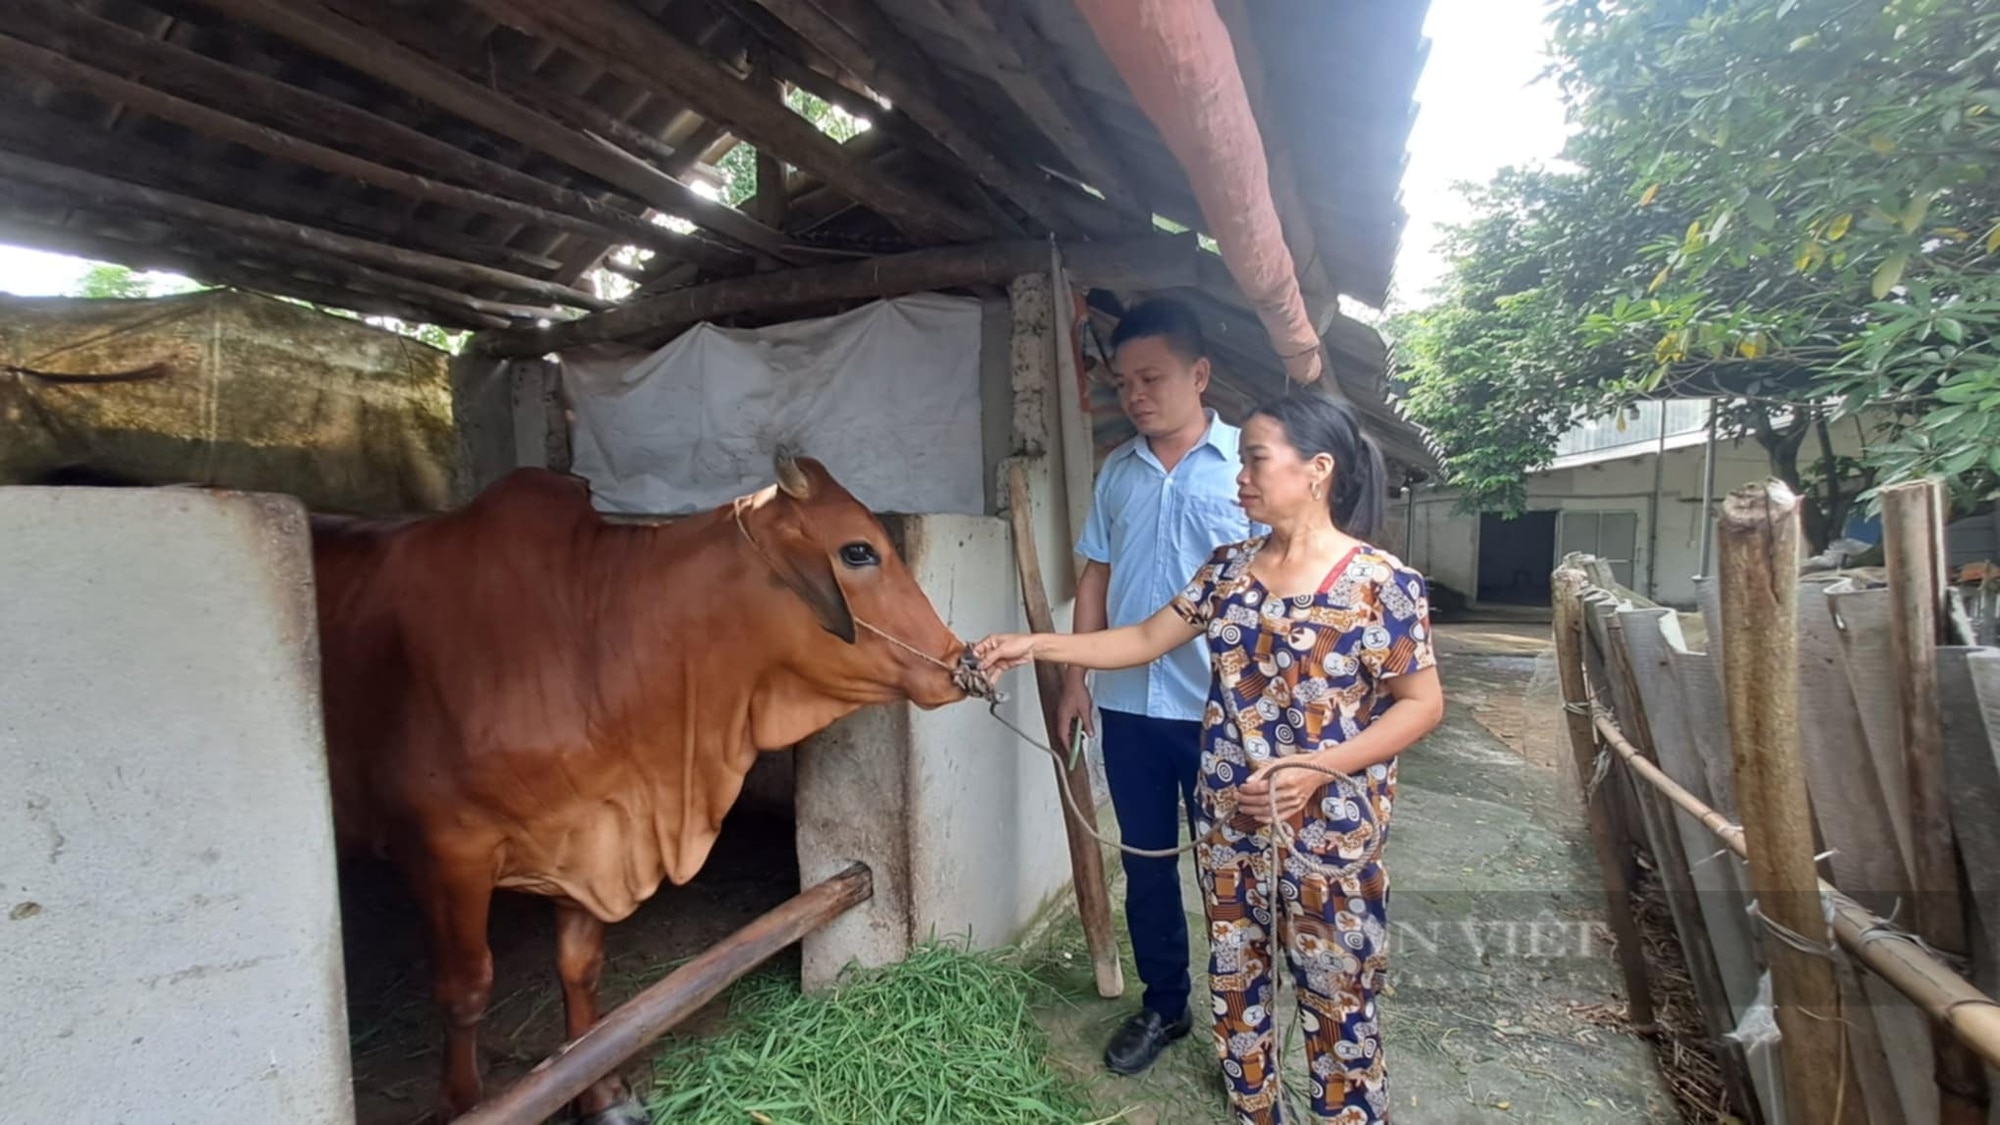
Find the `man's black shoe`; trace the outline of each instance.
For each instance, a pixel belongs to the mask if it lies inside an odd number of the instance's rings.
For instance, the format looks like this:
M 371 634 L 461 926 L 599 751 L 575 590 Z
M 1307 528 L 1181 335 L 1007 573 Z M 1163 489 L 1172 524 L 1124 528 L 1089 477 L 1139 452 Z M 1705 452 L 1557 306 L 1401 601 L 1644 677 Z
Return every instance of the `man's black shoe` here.
M 1143 1009 L 1125 1022 L 1111 1040 L 1104 1057 L 1106 1067 L 1114 1073 L 1126 1076 L 1137 1075 L 1151 1066 L 1167 1045 L 1188 1035 L 1192 1027 L 1191 1012 L 1186 1011 L 1171 1024 L 1155 1011 Z

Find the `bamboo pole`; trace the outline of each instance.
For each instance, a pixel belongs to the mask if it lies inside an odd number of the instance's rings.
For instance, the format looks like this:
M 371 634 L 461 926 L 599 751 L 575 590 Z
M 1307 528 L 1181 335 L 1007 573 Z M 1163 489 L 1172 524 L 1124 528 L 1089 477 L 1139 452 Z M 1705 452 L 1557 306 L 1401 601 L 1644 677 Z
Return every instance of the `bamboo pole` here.
M 1882 491 L 1885 560 L 1891 600 L 1891 663 L 1897 687 L 1902 752 L 1909 792 L 1914 856 L 1914 929 L 1927 943 L 1948 955 L 1962 955 L 1967 947 L 1967 932 L 1943 762 L 1943 720 L 1939 703 L 1937 654 L 1945 608 L 1942 482 L 1930 480 L 1892 486 Z M 1965 1046 L 1949 1037 L 1933 1035 L 1934 1077 L 1940 1092 L 1942 1125 L 1984 1125 L 1987 1118 L 1987 1077 Z
M 1818 888 L 1831 904 L 1832 932 L 1841 947 L 1971 1048 L 1986 1065 L 2000 1069 L 2000 1002 L 1976 989 L 1923 947 L 1918 941 L 1822 881 Z M 1597 732 L 1635 774 L 1697 820 L 1740 858 L 1751 857 L 1744 831 L 1643 758 L 1612 720 L 1600 714 L 1594 719 Z
M 1831 960 L 1793 943 L 1826 946 L 1829 927 L 1822 911 L 1809 800 L 1802 763 L 1797 713 L 1796 593 L 1798 562 L 1798 501 L 1783 483 L 1769 482 L 1741 487 L 1728 496 L 1718 528 L 1725 683 L 1735 796 L 1748 836 L 1749 889 L 1773 939 L 1763 943 L 1771 970 L 1786 1095 L 1799 1121 L 1835 1125 L 1851 1120 L 1861 1125 L 1866 1111 L 1853 1070 L 1847 1063 L 1839 991 Z
M 714 945 L 611 1012 L 511 1086 L 456 1119 L 457 1125 L 536 1125 L 561 1110 L 565 1104 L 770 957 L 873 895 L 872 873 L 865 865 L 856 863 L 790 899 Z
M 1711 1044 L 1717 1054 L 1724 1089 L 1734 1111 L 1761 1123 L 1762 1105 L 1756 1094 L 1743 1045 L 1727 1036 L 1733 1029 L 1733 1014 L 1674 810 L 1661 792 L 1649 785 L 1634 786 L 1641 813 L 1653 826 L 1650 843 L 1654 849 L 1668 907 L 1675 920 L 1694 992 L 1701 1008 Z M 1633 732 L 1637 751 L 1649 765 L 1658 766 L 1643 699 L 1623 635 L 1624 629 L 1615 611 L 1607 619 L 1609 662 L 1624 699 L 1620 722 Z
M 1626 876 L 1616 842 L 1626 834 L 1615 822 L 1611 794 L 1596 783 L 1597 748 L 1588 709 L 1589 693 L 1585 678 L 1582 592 L 1587 581 L 1580 571 L 1566 568 L 1555 571 L 1553 604 L 1555 640 L 1567 729 L 1576 775 L 1582 791 L 1606 897 L 1607 920 L 1616 944 L 1634 1030 L 1647 1034 L 1656 1027 L 1649 982 Z
M 1098 994 L 1111 1000 L 1123 995 L 1124 987 L 1102 854 L 1095 839 L 1071 815 L 1062 815 L 1071 861 L 1074 892 L 1092 960 Z M 1022 464 L 1017 458 L 1008 464 L 1008 506 L 1015 553 L 1029 627 L 1035 633 L 1055 632 L 1055 623 L 1043 581 L 1031 521 L 1030 494 Z M 1041 707 L 1051 747 L 1069 746 L 1068 733 L 1061 730 L 1056 713 L 1062 690 L 1062 674 L 1057 665 L 1037 661 L 1034 666 Z M 1055 763 L 1057 785 L 1068 788 L 1078 814 L 1094 820 L 1097 812 L 1087 760 L 1080 757 L 1072 767 Z

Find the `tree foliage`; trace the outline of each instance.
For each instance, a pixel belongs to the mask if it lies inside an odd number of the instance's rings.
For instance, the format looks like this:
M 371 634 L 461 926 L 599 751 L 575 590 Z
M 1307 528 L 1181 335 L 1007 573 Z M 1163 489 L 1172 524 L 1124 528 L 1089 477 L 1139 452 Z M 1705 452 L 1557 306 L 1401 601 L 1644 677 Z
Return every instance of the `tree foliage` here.
M 1410 410 L 1449 450 L 1451 475 L 1484 502 L 1519 504 L 1518 474 L 1546 462 L 1554 435 L 1577 412 L 1647 393 L 1722 396 L 1726 424 L 1763 445 L 1777 474 L 1808 494 L 1807 536 L 1822 544 L 1868 487 L 1935 472 L 1952 479 L 1963 500 L 1992 494 L 2000 468 L 2000 94 L 2000 6 L 1969 0 L 1561 0 L 1552 20 L 1555 73 L 1577 129 L 1566 155 L 1575 172 L 1506 173 L 1478 197 L 1478 217 L 1455 234 L 1453 269 L 1435 305 L 1400 322 Z M 1829 432 L 1863 409 L 1884 425 L 1858 461 L 1837 456 Z

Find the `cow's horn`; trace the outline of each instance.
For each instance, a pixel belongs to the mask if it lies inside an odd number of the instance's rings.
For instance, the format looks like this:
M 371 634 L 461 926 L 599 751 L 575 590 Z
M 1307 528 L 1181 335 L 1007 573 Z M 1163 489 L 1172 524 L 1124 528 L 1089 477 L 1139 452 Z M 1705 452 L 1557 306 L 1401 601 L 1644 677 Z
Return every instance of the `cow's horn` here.
M 795 453 L 790 447 L 780 446 L 775 457 L 776 474 L 779 487 L 785 494 L 796 500 L 805 501 L 811 498 L 812 488 L 810 479 L 797 463 Z

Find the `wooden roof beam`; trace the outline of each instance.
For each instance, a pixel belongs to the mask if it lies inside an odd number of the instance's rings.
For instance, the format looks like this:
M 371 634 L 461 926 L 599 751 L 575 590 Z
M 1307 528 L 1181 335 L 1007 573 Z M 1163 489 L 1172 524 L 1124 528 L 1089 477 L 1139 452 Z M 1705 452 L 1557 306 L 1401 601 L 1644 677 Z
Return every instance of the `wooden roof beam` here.
M 1144 220 L 1138 187 L 1111 156 L 1112 151 L 1057 61 L 1058 52 L 1029 25 L 1020 0 L 930 0 L 961 28 L 982 70 L 1051 142 L 1086 183 L 1104 194 L 1116 210 Z
M 615 0 L 571 0 L 559 5 L 544 5 L 531 0 L 467 0 L 484 12 L 520 30 L 555 42 L 627 80 L 683 100 L 703 116 L 720 123 L 745 141 L 838 188 L 914 237 L 954 241 L 980 237 L 989 231 L 981 220 L 940 199 L 849 158 L 839 145 L 797 114 L 684 43 L 648 16 Z
M 7 209 L 0 209 L 0 240 L 140 269 L 172 272 L 206 284 L 222 285 L 293 298 L 367 314 L 393 316 L 406 321 L 473 329 L 507 327 L 511 320 L 475 310 L 462 302 L 431 304 L 416 298 L 366 292 L 243 265 L 135 239 L 125 239 L 48 224 Z
M 276 158 L 350 178 L 409 198 L 526 224 L 547 226 L 609 244 L 641 240 L 650 248 L 723 267 L 739 262 L 738 256 L 697 242 L 638 218 L 593 205 L 591 210 L 600 217 L 614 217 L 618 230 L 587 219 L 428 178 L 351 155 L 100 70 L 64 55 L 0 33 L 0 62 L 40 76 L 61 87 L 82 91 L 138 111 Z M 197 73 L 193 68 L 177 72 L 185 76 Z
M 213 107 L 243 108 L 300 136 L 315 136 L 443 175 L 568 217 L 552 224 L 571 232 L 641 245 L 659 252 L 715 261 L 723 252 L 570 189 L 554 185 L 340 101 L 136 32 L 54 0 L 20 0 L 0 11 L 0 26 L 81 62 L 108 69 L 158 89 Z
M 978 118 L 967 100 L 939 73 L 934 63 L 867 0 L 754 0 L 786 26 L 864 84 L 888 98 L 892 104 L 972 172 L 978 180 L 1018 206 L 1046 229 L 1064 233 L 1078 229 L 1103 236 L 1119 231 L 1121 223 L 1073 223 L 1059 201 L 1064 193 L 1037 170 L 1022 170 L 966 124 Z
M 784 259 L 790 245 L 782 235 L 717 201 L 711 200 L 622 149 L 557 122 L 496 91 L 477 84 L 378 33 L 335 14 L 311 0 L 195 0 L 205 6 L 265 30 L 579 170 L 662 211 Z
M 551 272 L 561 265 L 553 259 L 436 228 L 330 193 L 210 160 L 194 159 L 130 134 L 109 135 L 68 118 L 0 98 L 0 147 L 58 164 L 215 201 L 227 200 L 246 209 L 297 222 L 316 222 L 346 234 L 404 243 L 449 257 L 515 271 Z
M 112 211 L 171 217 L 222 230 L 299 246 L 384 270 L 419 275 L 462 286 L 533 295 L 556 304 L 585 309 L 609 309 L 613 304 L 577 289 L 497 269 L 330 232 L 58 165 L 10 152 L 0 151 L 0 179 L 57 192 L 79 201 L 89 201 Z
M 354 22 L 370 28 L 483 85 L 506 90 L 518 100 L 576 128 L 592 131 L 644 157 L 674 179 L 683 178 L 699 161 L 699 151 L 690 154 L 646 132 L 582 96 L 565 90 L 538 74 L 503 61 L 466 40 L 451 35 L 446 28 L 408 15 L 406 10 L 381 0 L 320 0 L 328 8 Z
M 537 355 L 586 344 L 635 339 L 685 327 L 720 316 L 753 312 L 770 313 L 825 303 L 893 296 L 925 290 L 1000 283 L 1024 273 L 1048 269 L 1050 243 L 1029 239 L 935 248 L 850 262 L 759 274 L 694 286 L 627 303 L 617 309 L 541 328 L 505 330 L 483 338 L 479 344 L 484 353 L 500 357 Z M 1061 247 L 1066 270 L 1083 280 L 1115 288 L 1167 288 L 1192 286 L 1196 281 L 1194 255 L 1200 252 L 1193 237 L 1156 235 L 1116 242 L 1073 243 Z

